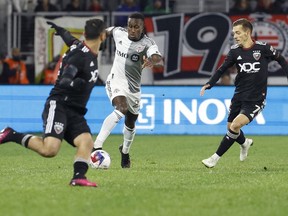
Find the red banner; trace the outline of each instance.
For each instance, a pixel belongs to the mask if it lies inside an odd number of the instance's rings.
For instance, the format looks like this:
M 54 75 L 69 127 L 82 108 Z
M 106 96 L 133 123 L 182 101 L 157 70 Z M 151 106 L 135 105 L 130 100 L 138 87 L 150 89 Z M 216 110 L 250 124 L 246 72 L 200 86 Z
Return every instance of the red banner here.
M 266 42 L 273 46 L 277 49 L 281 51 L 282 55 L 288 60 L 288 16 L 284 15 L 253 14 L 240 16 L 231 16 L 221 13 L 201 13 L 192 15 L 176 14 L 150 17 L 145 19 L 145 23 L 147 34 L 155 40 L 165 60 L 165 67 L 164 71 L 155 71 L 154 76 L 155 79 L 171 79 L 188 78 L 207 77 L 211 75 L 222 63 L 234 42 L 232 35 L 232 23 L 239 18 L 247 18 L 252 21 L 254 29 L 253 36 L 255 40 Z M 269 64 L 269 74 L 275 76 L 283 76 L 284 74 L 280 66 L 277 62 L 274 61 Z

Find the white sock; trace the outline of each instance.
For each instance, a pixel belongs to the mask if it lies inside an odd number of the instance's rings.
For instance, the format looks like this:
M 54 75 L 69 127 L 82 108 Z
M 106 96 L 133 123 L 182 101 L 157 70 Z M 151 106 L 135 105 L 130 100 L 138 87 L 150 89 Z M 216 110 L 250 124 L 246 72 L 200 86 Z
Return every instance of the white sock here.
M 94 143 L 94 148 L 102 148 L 103 144 L 107 138 L 110 134 L 111 132 L 121 119 L 123 116 L 124 118 L 124 114 L 123 114 L 119 111 L 118 110 L 114 110 L 111 114 L 107 116 L 103 122 L 101 129 Z
M 214 153 L 211 157 L 212 159 L 213 157 L 213 159 L 218 161 L 220 158 L 220 156 L 218 154 Z
M 126 126 L 125 124 L 123 130 L 123 135 L 124 139 L 122 151 L 124 154 L 128 154 L 132 143 L 133 142 L 136 131 L 136 129 L 135 128 L 131 129 L 127 127 Z

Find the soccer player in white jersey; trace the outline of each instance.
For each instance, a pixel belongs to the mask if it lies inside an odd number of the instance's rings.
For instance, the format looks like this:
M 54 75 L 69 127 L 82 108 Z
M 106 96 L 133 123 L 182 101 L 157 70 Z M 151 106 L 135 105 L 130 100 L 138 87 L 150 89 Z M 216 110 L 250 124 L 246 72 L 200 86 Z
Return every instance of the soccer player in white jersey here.
M 114 128 L 123 117 L 125 117 L 125 122 L 123 130 L 124 141 L 119 148 L 121 155 L 121 168 L 130 168 L 130 161 L 129 150 L 133 141 L 136 132 L 135 125 L 140 110 L 141 90 L 141 82 L 142 70 L 144 67 L 163 66 L 163 62 L 162 57 L 155 42 L 144 33 L 144 16 L 140 13 L 133 13 L 128 18 L 128 23 L 127 28 L 117 27 L 111 27 L 107 29 L 107 34 L 113 36 L 116 48 L 115 57 L 112 68 L 106 82 L 106 92 L 112 104 L 115 109 L 106 118 L 103 123 L 100 131 L 94 144 L 94 150 L 98 149 L 102 149 L 104 142 Z

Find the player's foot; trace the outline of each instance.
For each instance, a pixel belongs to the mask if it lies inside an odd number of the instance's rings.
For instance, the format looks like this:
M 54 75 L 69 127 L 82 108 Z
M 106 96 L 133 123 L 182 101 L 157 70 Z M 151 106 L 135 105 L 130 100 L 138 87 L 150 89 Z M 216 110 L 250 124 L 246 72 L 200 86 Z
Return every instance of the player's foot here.
M 12 128 L 8 127 L 4 128 L 4 129 L 0 131 L 0 144 L 6 143 L 7 142 L 12 141 L 11 138 L 11 137 L 13 134 L 13 132 L 15 132 Z
M 70 183 L 71 186 L 82 186 L 93 187 L 97 187 L 97 184 L 93 182 L 91 182 L 85 178 L 81 179 L 72 179 Z
M 248 156 L 248 152 L 249 148 L 253 145 L 253 140 L 251 139 L 246 138 L 245 142 L 241 145 L 240 146 L 240 161 L 244 161 L 247 157 Z
M 128 154 L 124 154 L 122 151 L 123 146 L 121 144 L 119 147 L 119 150 L 121 154 L 121 167 L 124 168 L 130 168 L 130 163 L 131 165 L 129 153 Z
M 212 167 L 216 166 L 217 163 L 220 158 L 219 156 L 217 157 L 216 158 L 213 154 L 212 156 L 206 159 L 202 160 L 202 163 L 208 168 L 214 168 Z

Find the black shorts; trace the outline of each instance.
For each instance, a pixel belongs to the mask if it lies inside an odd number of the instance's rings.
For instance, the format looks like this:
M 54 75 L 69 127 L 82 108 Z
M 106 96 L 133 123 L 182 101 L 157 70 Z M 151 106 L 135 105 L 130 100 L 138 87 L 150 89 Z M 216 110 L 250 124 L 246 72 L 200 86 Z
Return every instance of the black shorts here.
M 263 110 L 266 104 L 266 100 L 256 101 L 241 101 L 234 99 L 232 99 L 229 110 L 228 121 L 228 122 L 232 122 L 239 114 L 243 114 L 249 118 L 250 122 Z
M 83 114 L 79 114 L 77 111 L 70 107 L 60 103 L 54 100 L 50 100 L 46 102 L 42 115 L 44 135 L 44 138 L 50 136 L 60 139 L 60 140 L 64 139 L 71 145 L 75 146 L 73 142 L 76 137 L 81 134 L 86 132 L 91 133 L 89 127 Z

